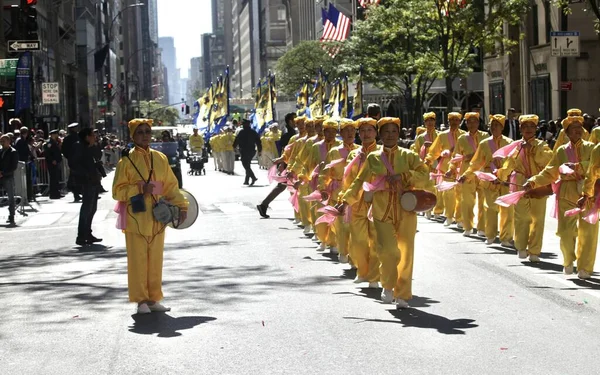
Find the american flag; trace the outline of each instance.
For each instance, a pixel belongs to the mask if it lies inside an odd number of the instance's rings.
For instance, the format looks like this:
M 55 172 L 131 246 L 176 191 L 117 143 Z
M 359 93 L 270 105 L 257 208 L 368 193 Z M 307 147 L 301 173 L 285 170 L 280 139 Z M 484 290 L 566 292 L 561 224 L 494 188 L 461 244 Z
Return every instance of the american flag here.
M 381 1 L 379 0 L 359 0 L 360 5 L 364 8 L 368 7 L 370 5 L 374 5 L 379 3 Z
M 351 23 L 351 19 L 336 9 L 334 5 L 330 3 L 326 19 L 324 19 L 324 24 L 323 35 L 320 40 L 322 42 L 343 42 L 349 37 Z M 334 57 L 340 47 L 336 47 L 329 52 L 332 57 Z

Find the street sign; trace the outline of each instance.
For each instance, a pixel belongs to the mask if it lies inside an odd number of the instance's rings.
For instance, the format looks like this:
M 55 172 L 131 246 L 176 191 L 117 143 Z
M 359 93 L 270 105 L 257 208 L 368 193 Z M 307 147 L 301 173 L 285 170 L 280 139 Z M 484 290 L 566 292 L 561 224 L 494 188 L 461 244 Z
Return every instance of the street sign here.
M 9 52 L 16 52 L 33 51 L 37 51 L 41 49 L 41 44 L 39 40 L 9 40 L 8 43 L 8 47 Z
M 55 82 L 51 82 L 47 83 L 42 83 L 42 104 L 59 104 L 60 102 L 59 87 L 59 83 Z
M 573 83 L 569 81 L 570 82 L 561 82 L 561 91 L 572 91 L 572 87 Z
M 107 106 L 107 102 L 105 101 L 97 101 L 97 106 L 100 107 L 105 107 Z
M 577 31 L 553 31 L 550 32 L 551 42 L 551 50 L 552 56 L 557 57 L 580 57 L 580 40 L 579 42 L 580 33 Z
M 16 69 L 18 61 L 18 59 L 0 59 L 0 76 L 9 77 L 15 77 L 16 73 Z
M 116 115 L 117 114 L 113 111 L 109 112 L 106 112 L 106 116 L 111 117 Z

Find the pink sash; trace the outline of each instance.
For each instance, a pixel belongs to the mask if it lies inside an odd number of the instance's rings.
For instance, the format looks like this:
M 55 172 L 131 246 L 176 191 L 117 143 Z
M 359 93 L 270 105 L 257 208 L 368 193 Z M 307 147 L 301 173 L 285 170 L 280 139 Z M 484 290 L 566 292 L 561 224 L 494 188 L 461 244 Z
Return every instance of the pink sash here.
M 490 148 L 492 155 L 494 155 L 498 149 L 497 148 L 496 144 L 493 139 L 494 138 L 492 138 L 488 140 L 488 144 Z M 498 169 L 496 165 L 494 160 L 492 158 L 490 165 L 492 172 L 494 172 Z
M 559 215 L 559 199 L 560 189 L 562 184 L 562 180 L 560 178 L 556 183 L 552 185 L 553 190 L 555 195 L 554 203 L 554 207 L 551 213 L 552 218 L 558 219 Z M 565 147 L 565 151 L 567 158 L 570 163 L 579 163 L 576 152 L 575 148 L 570 141 Z M 560 173 L 560 168 L 564 167 L 572 171 L 572 169 L 568 168 L 564 164 L 559 167 L 559 171 Z M 565 168 L 563 168 L 563 171 L 568 172 Z M 570 173 L 564 173 L 567 174 L 572 174 Z
M 421 160 L 424 160 L 426 156 L 426 149 L 424 145 L 422 145 L 419 151 L 419 156 Z M 431 139 L 431 138 L 428 133 L 425 133 L 424 138 L 425 142 L 433 142 Z
M 388 172 L 388 175 L 379 176 L 373 183 L 369 183 L 365 181 L 363 184 L 363 190 L 368 192 L 385 191 L 385 182 L 387 177 L 395 175 L 395 171 L 394 171 L 393 167 L 384 151 L 382 151 L 381 156 L 382 161 Z M 373 205 L 371 205 L 368 212 L 368 219 L 373 222 L 373 218 L 372 209 Z
M 117 201 L 115 206 L 114 208 L 114 212 L 118 214 L 116 225 L 116 228 L 121 230 L 125 230 L 127 226 L 127 203 L 125 202 Z
M 326 206 L 317 210 L 317 212 L 322 213 L 324 214 L 318 218 L 315 223 L 315 225 L 322 224 L 320 223 L 325 223 L 329 226 L 333 225 L 337 219 L 337 218 L 342 216 L 338 210 L 331 206 Z

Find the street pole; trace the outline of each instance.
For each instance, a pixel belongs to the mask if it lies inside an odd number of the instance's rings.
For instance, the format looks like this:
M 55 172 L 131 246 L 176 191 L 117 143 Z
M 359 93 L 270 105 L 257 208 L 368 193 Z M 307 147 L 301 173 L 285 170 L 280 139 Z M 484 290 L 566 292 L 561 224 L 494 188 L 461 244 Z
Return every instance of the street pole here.
M 104 126 L 110 133 L 112 130 L 112 120 L 110 126 L 108 126 L 107 121 L 107 115 L 112 109 L 112 102 L 110 93 L 108 89 L 104 84 L 104 82 L 110 83 L 111 75 L 111 47 L 110 32 L 110 28 L 112 28 L 112 23 L 109 25 L 105 23 L 105 38 L 109 48 L 108 49 L 106 71 L 103 86 L 105 89 L 104 95 L 106 103 L 104 115 Z M 103 11 L 105 20 L 108 20 L 108 1 L 106 0 L 103 3 Z
M 561 81 L 558 86 L 560 91 L 560 111 L 559 118 L 566 114 L 568 103 L 568 91 L 561 91 L 561 82 L 564 82 L 568 81 L 568 68 L 567 57 L 560 58 L 561 74 Z M 565 13 L 563 9 L 561 9 L 561 27 L 562 31 L 568 31 L 568 14 Z

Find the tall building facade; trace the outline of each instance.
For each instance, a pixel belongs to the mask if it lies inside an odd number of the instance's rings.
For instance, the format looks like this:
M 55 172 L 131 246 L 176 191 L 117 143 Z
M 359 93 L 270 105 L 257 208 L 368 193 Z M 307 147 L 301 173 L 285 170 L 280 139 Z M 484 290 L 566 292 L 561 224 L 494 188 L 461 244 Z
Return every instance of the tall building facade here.
M 176 51 L 173 37 L 159 37 L 159 45 L 162 55 L 162 61 L 166 68 L 168 73 L 168 80 L 169 92 L 168 103 L 176 103 L 180 101 L 181 97 L 179 96 L 180 88 L 180 79 L 177 68 Z

